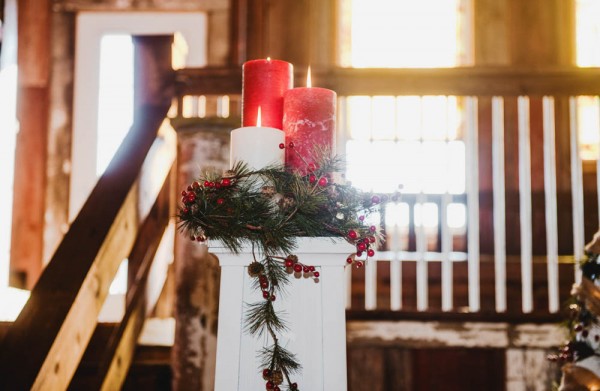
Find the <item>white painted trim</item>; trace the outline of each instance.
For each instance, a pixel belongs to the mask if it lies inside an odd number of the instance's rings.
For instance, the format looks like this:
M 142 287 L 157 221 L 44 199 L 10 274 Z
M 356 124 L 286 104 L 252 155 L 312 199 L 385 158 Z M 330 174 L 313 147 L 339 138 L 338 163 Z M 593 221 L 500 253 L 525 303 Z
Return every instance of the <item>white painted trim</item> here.
M 98 114 L 98 101 L 100 62 L 100 43 L 103 36 L 109 34 L 156 35 L 180 33 L 185 39 L 190 49 L 185 66 L 197 67 L 206 65 L 207 39 L 207 18 L 205 13 L 195 12 L 81 12 L 77 14 L 76 31 L 72 148 L 71 169 L 71 180 L 69 214 L 70 222 L 75 218 L 96 183 L 96 154 Z

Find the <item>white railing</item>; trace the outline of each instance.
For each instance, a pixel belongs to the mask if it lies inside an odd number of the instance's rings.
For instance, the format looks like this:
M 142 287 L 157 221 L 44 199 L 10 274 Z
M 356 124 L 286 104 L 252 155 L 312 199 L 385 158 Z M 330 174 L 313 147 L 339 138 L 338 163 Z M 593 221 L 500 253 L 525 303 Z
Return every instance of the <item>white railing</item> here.
M 478 98 L 468 97 L 465 101 L 465 116 L 467 123 L 464 136 L 466 156 L 467 252 L 453 251 L 453 237 L 448 223 L 447 206 L 453 198 L 449 193 L 434 195 L 441 209 L 437 236 L 440 252 L 428 251 L 426 234 L 423 225 L 412 226 L 416 251 L 400 251 L 398 247 L 378 252 L 372 262 L 365 265 L 364 307 L 351 306 L 352 295 L 351 288 L 353 269 L 347 268 L 347 309 L 370 310 L 382 309 L 396 311 L 403 310 L 403 299 L 407 293 L 403 284 L 403 263 L 415 263 L 415 291 L 409 293 L 415 295 L 416 311 L 430 310 L 429 287 L 432 281 L 428 275 L 428 265 L 432 262 L 441 262 L 441 311 L 457 311 L 453 301 L 455 289 L 453 271 L 456 262 L 466 262 L 468 278 L 468 312 L 478 312 L 481 308 L 480 268 L 481 264 L 479 218 L 479 179 L 478 108 Z M 561 310 L 561 299 L 559 283 L 559 253 L 557 170 L 555 102 L 554 97 L 543 97 L 541 108 L 543 131 L 543 173 L 533 173 L 543 175 L 546 253 L 543 257 L 534 257 L 533 251 L 532 160 L 532 147 L 530 128 L 530 98 L 524 96 L 517 99 L 518 177 L 520 240 L 520 285 L 521 309 L 523 313 L 539 312 L 555 313 Z M 491 102 L 491 118 L 493 205 L 493 232 L 494 252 L 486 257 L 493 259 L 495 312 L 507 312 L 507 297 L 509 288 L 507 274 L 506 231 L 505 141 L 504 136 L 505 124 L 504 101 L 503 97 L 492 97 Z M 569 130 L 570 137 L 572 205 L 561 205 L 561 208 L 573 207 L 573 255 L 575 263 L 584 258 L 584 218 L 582 160 L 580 154 L 577 118 L 577 99 L 573 96 L 569 101 Z M 534 258 L 538 261 L 542 258 L 546 269 L 547 308 L 535 308 L 534 283 L 540 283 L 539 274 L 534 281 Z M 389 282 L 385 280 L 386 288 L 379 291 L 383 278 L 377 279 L 377 270 L 387 270 L 387 266 L 382 264 L 389 263 Z M 431 195 L 417 193 L 410 202 L 412 206 L 431 201 Z M 377 302 L 384 290 L 389 293 L 389 307 L 384 308 L 378 307 Z M 576 267 L 575 282 L 582 277 Z

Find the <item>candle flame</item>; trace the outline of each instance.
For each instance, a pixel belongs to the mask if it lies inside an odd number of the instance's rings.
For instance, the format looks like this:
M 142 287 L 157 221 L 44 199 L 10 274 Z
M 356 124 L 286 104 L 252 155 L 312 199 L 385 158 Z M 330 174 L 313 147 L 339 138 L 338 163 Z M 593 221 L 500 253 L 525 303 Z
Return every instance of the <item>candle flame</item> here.
M 267 61 L 270 61 L 272 59 L 269 57 L 271 56 L 267 57 Z
M 258 110 L 256 125 L 257 127 L 261 127 L 261 108 L 259 105 Z
M 306 83 L 307 88 L 308 88 L 312 87 L 311 76 L 311 69 L 309 65 L 308 67 Z

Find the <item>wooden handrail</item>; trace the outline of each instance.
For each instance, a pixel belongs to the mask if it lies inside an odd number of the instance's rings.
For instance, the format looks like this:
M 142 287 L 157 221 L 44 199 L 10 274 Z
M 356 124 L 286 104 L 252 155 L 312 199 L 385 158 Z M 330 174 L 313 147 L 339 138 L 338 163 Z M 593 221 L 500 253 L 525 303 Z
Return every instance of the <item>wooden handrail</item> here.
M 139 112 L 130 131 L 104 174 L 100 179 L 32 291 L 30 299 L 4 338 L 0 351 L 0 389 L 64 389 L 68 386 L 94 330 L 101 307 L 108 293 L 108 289 L 121 261 L 130 254 L 138 234 L 139 219 L 137 205 L 138 188 L 136 184 L 144 161 L 156 138 L 157 132 L 166 115 L 167 107 L 145 106 Z
M 458 68 L 416 69 L 362 69 L 354 68 L 312 69 L 315 85 L 333 89 L 341 96 L 362 95 L 445 95 L 468 96 L 508 96 L 531 95 L 600 95 L 600 68 L 580 68 L 574 67 L 518 69 L 506 67 L 460 67 Z M 237 68 L 192 68 L 179 70 L 176 74 L 176 88 L 178 96 L 193 95 L 214 95 L 241 94 L 241 68 Z M 305 73 L 296 71 L 296 80 L 304 80 Z

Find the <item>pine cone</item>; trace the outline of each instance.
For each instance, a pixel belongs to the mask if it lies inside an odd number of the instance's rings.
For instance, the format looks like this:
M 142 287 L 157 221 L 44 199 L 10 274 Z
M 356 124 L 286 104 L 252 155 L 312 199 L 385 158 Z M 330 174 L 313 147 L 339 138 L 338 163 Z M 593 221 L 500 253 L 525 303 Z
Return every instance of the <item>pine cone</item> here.
M 256 261 L 253 261 L 248 267 L 248 272 L 251 277 L 256 277 L 261 274 L 264 270 L 264 266 L 260 263 Z
M 279 385 L 283 383 L 283 375 L 281 370 L 278 369 L 273 371 L 271 377 L 271 382 L 272 380 L 274 384 Z

